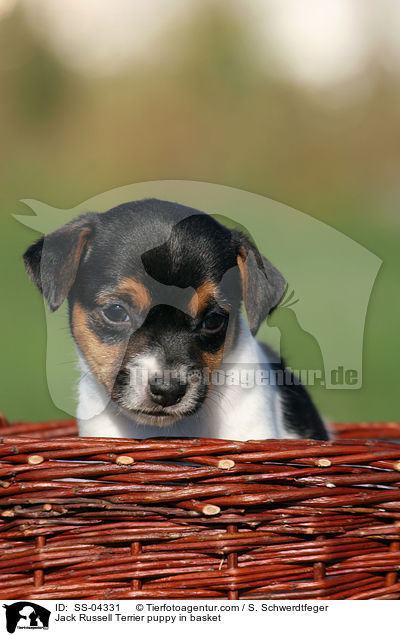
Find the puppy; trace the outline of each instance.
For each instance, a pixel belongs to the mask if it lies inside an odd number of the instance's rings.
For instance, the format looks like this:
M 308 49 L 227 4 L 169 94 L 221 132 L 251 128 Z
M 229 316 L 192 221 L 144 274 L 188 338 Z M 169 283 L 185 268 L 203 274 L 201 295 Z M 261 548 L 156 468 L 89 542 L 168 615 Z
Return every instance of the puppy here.
M 242 232 L 228 229 L 205 213 L 171 202 L 150 199 L 122 204 L 104 213 L 88 213 L 35 242 L 24 254 L 25 267 L 53 312 L 68 298 L 70 326 L 77 348 L 81 372 L 78 413 L 79 431 L 82 436 L 144 438 L 155 436 L 185 436 L 222 438 L 239 440 L 273 438 L 328 438 L 324 425 L 307 392 L 266 346 L 259 344 L 254 336 L 262 322 L 280 301 L 285 289 L 285 279 Z M 246 309 L 248 325 L 240 313 L 242 299 Z

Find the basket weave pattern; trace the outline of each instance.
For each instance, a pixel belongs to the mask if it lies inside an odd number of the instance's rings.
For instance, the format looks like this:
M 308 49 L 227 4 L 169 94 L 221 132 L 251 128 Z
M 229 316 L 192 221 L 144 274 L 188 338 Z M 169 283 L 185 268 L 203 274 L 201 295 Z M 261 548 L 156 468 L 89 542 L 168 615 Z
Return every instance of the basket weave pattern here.
M 10 424 L 0 419 L 0 583 L 3 599 L 125 599 L 166 598 L 291 599 L 400 598 L 400 583 L 396 577 L 400 564 L 400 445 L 386 439 L 400 438 L 400 424 L 336 425 L 337 441 L 279 440 L 240 442 L 206 439 L 155 439 L 142 441 L 76 437 L 76 425 L 74 421 L 37 424 Z M 361 438 L 379 434 L 380 442 Z

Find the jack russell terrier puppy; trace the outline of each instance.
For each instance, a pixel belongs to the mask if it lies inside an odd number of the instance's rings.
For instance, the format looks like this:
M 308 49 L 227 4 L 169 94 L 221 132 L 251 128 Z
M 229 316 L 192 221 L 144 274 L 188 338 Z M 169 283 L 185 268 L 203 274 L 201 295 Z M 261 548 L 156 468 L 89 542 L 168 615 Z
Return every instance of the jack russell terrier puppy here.
M 79 433 L 83 436 L 145 438 L 154 436 L 207 437 L 241 440 L 273 438 L 303 438 L 328 439 L 327 431 L 306 390 L 266 346 L 254 339 L 259 326 L 280 301 L 285 289 L 285 280 L 278 270 L 261 254 L 245 234 L 225 227 L 205 213 L 171 202 L 149 199 L 122 204 L 104 213 L 87 213 L 40 239 L 27 249 L 24 260 L 27 271 L 53 312 L 68 298 L 71 331 L 77 347 L 81 373 L 78 413 Z M 246 310 L 249 325 L 240 315 L 242 299 Z M 250 372 L 255 379 L 251 386 L 245 380 Z

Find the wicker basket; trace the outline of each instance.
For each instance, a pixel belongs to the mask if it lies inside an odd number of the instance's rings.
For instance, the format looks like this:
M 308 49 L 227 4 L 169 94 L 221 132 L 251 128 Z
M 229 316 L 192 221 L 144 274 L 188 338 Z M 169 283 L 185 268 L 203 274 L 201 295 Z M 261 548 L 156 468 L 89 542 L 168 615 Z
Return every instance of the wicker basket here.
M 146 599 L 210 598 L 247 599 L 400 599 L 400 586 L 396 576 L 400 565 L 400 447 L 393 440 L 400 437 L 400 424 L 335 425 L 337 441 L 279 440 L 240 442 L 205 439 L 116 440 L 103 438 L 77 438 L 75 421 L 9 425 L 4 418 L 0 422 L 0 582 L 3 599 Z M 367 439 L 380 436 L 380 442 Z

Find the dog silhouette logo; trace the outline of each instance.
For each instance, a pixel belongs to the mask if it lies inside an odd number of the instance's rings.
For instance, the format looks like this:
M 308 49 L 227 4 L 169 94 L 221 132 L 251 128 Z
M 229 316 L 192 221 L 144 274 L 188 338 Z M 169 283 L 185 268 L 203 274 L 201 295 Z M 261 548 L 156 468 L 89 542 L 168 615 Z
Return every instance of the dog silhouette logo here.
M 70 209 L 60 209 L 33 199 L 22 200 L 36 215 L 13 214 L 17 221 L 43 235 L 47 235 L 89 210 L 103 212 L 124 202 L 141 200 L 150 196 L 169 201 L 176 201 L 205 211 L 227 228 L 239 230 L 250 238 L 284 276 L 288 283 L 286 296 L 260 328 L 259 339 L 269 344 L 304 383 L 325 395 L 326 390 L 362 388 L 364 339 L 367 312 L 376 278 L 382 263 L 380 258 L 343 233 L 307 214 L 262 196 L 216 184 L 166 180 L 132 184 L 101 193 Z M 45 307 L 47 331 L 47 383 L 52 400 L 57 407 L 73 416 L 76 412 L 75 386 L 78 380 L 74 344 L 67 335 L 68 315 L 64 306 L 55 312 Z M 165 304 L 180 308 L 190 289 L 165 285 Z M 142 246 L 142 254 L 161 249 L 160 236 L 155 232 L 147 235 Z M 107 400 L 97 402 L 90 416 L 103 411 Z M 147 274 L 143 259 L 138 259 L 144 281 Z M 157 293 L 162 291 L 162 283 L 158 281 Z
M 35 603 L 20 601 L 9 605 L 5 604 L 3 606 L 6 611 L 6 627 L 8 633 L 13 634 L 16 629 L 48 629 L 49 620 L 51 612 L 47 609 Z

